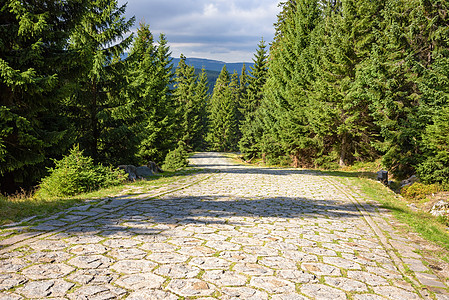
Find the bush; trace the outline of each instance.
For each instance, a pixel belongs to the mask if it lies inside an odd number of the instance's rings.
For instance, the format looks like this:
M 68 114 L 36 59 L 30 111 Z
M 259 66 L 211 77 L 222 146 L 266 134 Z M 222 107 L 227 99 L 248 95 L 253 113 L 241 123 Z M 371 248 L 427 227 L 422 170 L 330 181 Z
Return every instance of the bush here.
M 415 183 L 409 186 L 404 187 L 401 191 L 401 195 L 409 199 L 417 199 L 415 200 L 423 199 L 430 195 L 438 192 L 442 190 L 440 185 L 435 184 L 427 185 L 422 183 L 416 182 Z
M 188 154 L 183 143 L 181 141 L 178 146 L 175 150 L 169 152 L 166 157 L 164 163 L 162 167 L 162 169 L 167 170 L 175 170 L 183 168 L 187 166 L 188 164 Z
M 101 165 L 95 165 L 92 158 L 84 156 L 78 145 L 70 150 L 69 155 L 58 161 L 55 160 L 55 167 L 50 169 L 50 175 L 44 178 L 41 183 L 38 191 L 37 196 L 41 198 L 46 197 L 60 197 L 71 196 L 82 193 L 96 190 L 100 188 L 117 185 L 123 182 L 126 178 L 122 170 L 115 169 Z

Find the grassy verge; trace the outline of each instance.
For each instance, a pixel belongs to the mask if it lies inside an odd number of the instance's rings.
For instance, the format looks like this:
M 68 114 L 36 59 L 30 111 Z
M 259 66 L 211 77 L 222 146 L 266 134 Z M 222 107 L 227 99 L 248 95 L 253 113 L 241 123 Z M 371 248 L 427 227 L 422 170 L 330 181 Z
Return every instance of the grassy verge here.
M 161 186 L 185 179 L 189 175 L 196 173 L 199 170 L 191 169 L 187 169 L 176 172 L 165 172 L 151 177 L 146 181 L 127 182 L 121 185 L 66 198 L 56 198 L 38 199 L 31 194 L 23 192 L 9 197 L 0 195 L 0 225 L 3 225 L 19 221 L 32 216 L 47 216 L 81 203 L 93 199 L 101 199 L 124 194 L 128 195 L 145 193 Z
M 444 249 L 443 253 L 437 253 L 449 263 L 449 234 L 447 226 L 437 218 L 426 212 L 417 210 L 413 210 L 408 207 L 408 201 L 380 183 L 368 178 L 373 176 L 360 177 L 360 172 L 324 172 L 327 174 L 334 176 L 340 180 L 346 185 L 356 189 L 355 190 L 369 199 L 379 202 L 382 208 L 389 209 L 400 222 L 409 226 L 401 229 L 407 232 L 413 231 L 419 233 L 423 238 L 436 244 Z

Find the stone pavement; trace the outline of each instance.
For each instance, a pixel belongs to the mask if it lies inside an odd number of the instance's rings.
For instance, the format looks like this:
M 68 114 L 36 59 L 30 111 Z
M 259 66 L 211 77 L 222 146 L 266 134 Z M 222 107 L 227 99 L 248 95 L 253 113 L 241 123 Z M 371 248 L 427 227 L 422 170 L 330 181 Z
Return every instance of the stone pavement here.
M 419 250 L 421 246 L 396 232 L 395 221 L 389 213 L 332 178 L 312 171 L 247 167 L 233 164 L 218 153 L 202 153 L 194 156 L 191 162 L 206 171 L 188 177 L 183 181 L 154 190 L 151 194 L 118 197 L 72 208 L 30 228 L 21 227 L 11 228 L 23 232 L 0 241 L 0 299 L 244 299 L 248 300 L 277 299 L 351 299 L 364 300 L 387 299 L 448 299 L 448 279 L 438 277 Z

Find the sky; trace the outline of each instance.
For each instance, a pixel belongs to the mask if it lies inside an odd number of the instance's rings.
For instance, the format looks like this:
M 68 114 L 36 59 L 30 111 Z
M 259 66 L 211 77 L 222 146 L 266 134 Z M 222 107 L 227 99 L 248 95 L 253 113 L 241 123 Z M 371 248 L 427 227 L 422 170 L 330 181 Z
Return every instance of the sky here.
M 135 15 L 136 21 L 133 32 L 141 21 L 150 25 L 150 29 L 157 41 L 160 32 L 165 34 L 174 57 L 179 57 L 181 53 L 190 58 L 203 58 L 223 61 L 228 63 L 239 62 L 251 62 L 262 36 L 267 43 L 272 41 L 274 33 L 274 26 L 279 10 L 279 0 L 150 0 L 119 0 L 120 6 L 128 1 L 126 16 L 129 18 Z

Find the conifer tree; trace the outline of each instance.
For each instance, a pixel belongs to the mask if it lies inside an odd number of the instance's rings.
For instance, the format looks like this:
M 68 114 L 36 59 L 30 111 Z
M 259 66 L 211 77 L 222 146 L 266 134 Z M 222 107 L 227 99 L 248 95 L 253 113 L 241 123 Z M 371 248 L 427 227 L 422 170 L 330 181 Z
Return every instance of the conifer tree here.
M 241 106 L 242 114 L 244 118 L 240 125 L 240 129 L 242 136 L 239 142 L 239 148 L 242 153 L 244 153 L 246 158 L 252 158 L 261 154 L 260 145 L 262 134 L 262 129 L 260 121 L 259 109 L 263 96 L 263 90 L 267 79 L 268 67 L 268 56 L 265 41 L 262 39 L 258 46 L 258 48 L 253 59 L 254 65 L 251 69 L 248 84 L 242 97 Z
M 133 36 L 124 37 L 134 22 L 134 18 L 125 21 L 124 16 L 126 5 L 119 7 L 117 1 L 101 0 L 91 1 L 89 12 L 84 16 L 81 24 L 72 36 L 71 41 L 71 49 L 78 52 L 81 58 L 80 78 L 77 88 L 77 93 L 67 100 L 68 111 L 76 126 L 77 138 L 83 148 L 87 149 L 86 154 L 90 155 L 95 161 L 104 161 L 110 157 L 111 150 L 115 147 L 126 144 L 126 142 L 119 143 L 115 141 L 109 142 L 107 138 L 111 137 L 110 131 L 117 128 L 121 122 L 114 122 L 114 117 L 111 113 L 113 109 L 120 105 L 126 104 L 121 102 L 116 96 L 120 91 L 122 86 L 117 84 L 121 82 L 124 75 L 123 62 L 120 58 L 132 41 Z M 107 161 L 112 164 L 118 161 Z
M 238 84 L 235 74 L 231 89 L 231 78 L 227 70 L 226 66 L 224 66 L 216 82 L 209 106 L 208 110 L 209 118 L 209 122 L 207 140 L 211 149 L 217 151 L 230 151 L 236 148 L 236 141 L 235 139 L 237 131 L 236 108 L 235 98 L 236 96 L 235 91 L 238 90 Z
M 139 135 L 138 156 L 142 163 L 153 161 L 159 164 L 163 163 L 166 156 L 170 150 L 174 150 L 177 144 L 176 135 L 176 107 L 170 86 L 172 84 L 171 55 L 170 49 L 167 45 L 167 41 L 165 35 L 161 34 L 157 42 L 157 47 L 148 45 L 144 60 L 137 58 L 140 63 L 135 69 L 138 75 L 135 79 L 140 87 L 140 93 L 136 101 L 145 103 L 143 122 L 138 124 L 139 130 Z M 151 39 L 147 32 L 145 39 Z
M 193 136 L 193 146 L 195 150 L 206 150 L 206 143 L 205 139 L 207 132 L 207 104 L 210 98 L 208 91 L 209 89 L 208 84 L 208 80 L 206 72 L 204 68 L 203 68 L 197 80 L 195 91 L 195 100 L 197 107 L 196 112 L 198 116 L 199 120 L 198 128 Z
M 67 40 L 85 13 L 88 2 L 83 0 L 51 1 L 29 1 L 7 0 L 0 3 L 0 17 L 1 21 L 0 32 L 0 191 L 12 192 L 20 185 L 26 187 L 38 180 L 45 172 L 51 158 L 58 158 L 70 145 L 70 137 L 67 130 L 68 124 L 61 114 L 61 99 L 70 93 L 70 84 L 73 72 L 78 66 L 78 57 L 67 50 Z

